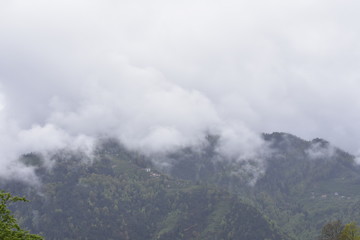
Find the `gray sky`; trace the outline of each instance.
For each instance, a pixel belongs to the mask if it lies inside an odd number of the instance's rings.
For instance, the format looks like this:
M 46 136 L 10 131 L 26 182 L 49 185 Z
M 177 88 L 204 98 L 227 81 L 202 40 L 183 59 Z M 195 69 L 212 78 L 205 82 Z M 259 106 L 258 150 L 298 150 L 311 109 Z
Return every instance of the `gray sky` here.
M 261 144 L 257 134 L 263 132 L 283 131 L 308 139 L 319 137 L 324 138 L 352 153 L 360 151 L 360 95 L 360 55 L 359 1 L 311 0 L 251 0 L 206 0 L 177 1 L 113 0 L 0 0 L 0 88 L 2 108 L 0 115 L 0 137 L 2 161 L 9 165 L 18 152 L 51 150 L 68 146 L 90 150 L 94 137 L 111 135 L 120 139 L 130 146 L 150 151 L 157 151 L 196 142 L 209 130 L 224 136 L 224 149 L 230 151 L 250 152 Z

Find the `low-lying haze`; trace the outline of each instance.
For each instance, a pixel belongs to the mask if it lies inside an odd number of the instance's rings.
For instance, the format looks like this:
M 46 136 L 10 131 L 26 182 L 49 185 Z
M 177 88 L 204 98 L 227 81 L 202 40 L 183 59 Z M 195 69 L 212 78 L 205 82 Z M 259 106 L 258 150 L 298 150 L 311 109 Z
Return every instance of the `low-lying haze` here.
M 0 174 L 11 174 L 10 167 L 19 153 L 36 151 L 45 152 L 67 147 L 89 151 L 98 136 L 116 137 L 129 146 L 149 152 L 156 152 L 196 143 L 209 131 L 223 136 L 223 151 L 249 156 L 262 144 L 258 133 L 278 131 L 291 133 L 306 139 L 321 137 L 352 153 L 357 153 L 360 148 L 360 129 L 356 126 L 360 119 L 360 56 L 359 3 L 355 1 L 316 0 L 276 1 L 255 0 L 251 1 L 236 0 L 148 1 L 137 0 L 129 1 L 94 0 L 86 1 L 5 0 L 0 2 L 0 89 L 1 97 L 0 124 L 1 160 Z

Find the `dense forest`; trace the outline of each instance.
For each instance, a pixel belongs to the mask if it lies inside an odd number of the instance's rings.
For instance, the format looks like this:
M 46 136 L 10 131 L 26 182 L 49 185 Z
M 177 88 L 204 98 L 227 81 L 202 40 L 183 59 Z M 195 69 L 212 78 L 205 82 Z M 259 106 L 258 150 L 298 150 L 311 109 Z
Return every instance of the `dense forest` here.
M 119 145 L 110 141 L 97 150 L 97 159 L 91 164 L 83 162 L 83 156 L 68 152 L 63 152 L 54 156 L 56 164 L 50 172 L 41 167 L 42 162 L 38 155 L 31 154 L 25 155 L 22 159 L 25 163 L 38 166 L 38 174 L 43 184 L 40 189 L 31 188 L 18 182 L 8 182 L 3 188 L 10 189 L 17 194 L 25 194 L 31 202 L 14 209 L 23 226 L 35 233 L 42 235 L 47 239 L 224 239 L 247 239 L 251 240 L 262 239 L 276 240 L 289 239 L 277 227 L 266 218 L 253 206 L 245 201 L 239 196 L 220 189 L 212 185 L 195 184 L 191 182 L 172 178 L 153 169 L 150 162 L 140 155 L 130 152 Z
M 22 227 L 48 239 L 213 239 L 272 240 L 319 239 L 323 226 L 332 221 L 341 220 L 345 223 L 360 221 L 360 170 L 354 163 L 354 157 L 321 139 L 306 141 L 285 133 L 263 134 L 263 137 L 271 150 L 264 158 L 266 165 L 255 159 L 226 159 L 217 149 L 219 137 L 210 135 L 200 149 L 189 147 L 157 157 L 172 163 L 172 167 L 162 167 L 151 157 L 127 149 L 117 141 L 109 139 L 100 142 L 91 161 L 82 153 L 62 150 L 52 156 L 53 165 L 51 169 L 45 166 L 43 156 L 36 153 L 25 154 L 19 159 L 22 163 L 35 168 L 41 184 L 33 186 L 16 181 L 1 181 L 1 189 L 28 198 L 31 202 L 10 206 Z M 349 225 L 341 225 L 343 230 Z M 262 166 L 266 171 L 259 171 Z
M 263 157 L 266 164 L 266 170 L 257 177 L 256 183 L 249 185 L 249 180 L 254 177 L 252 172 L 243 172 L 236 169 L 246 167 L 246 164 L 252 166 L 256 170 L 260 161 L 244 160 L 240 162 L 228 160 L 215 151 L 218 139 L 214 137 L 209 137 L 209 144 L 203 148 L 206 150 L 201 152 L 189 149 L 170 155 L 176 165 L 171 169 L 171 174 L 182 179 L 189 179 L 195 182 L 213 183 L 245 198 L 271 219 L 287 233 L 296 239 L 316 239 L 321 228 L 328 222 L 340 219 L 344 222 L 360 222 L 360 167 L 355 164 L 353 156 L 333 146 L 323 139 L 315 139 L 311 141 L 306 141 L 292 135 L 284 133 L 263 134 L 264 139 L 268 143 L 270 151 Z M 233 174 L 235 169 L 237 174 Z

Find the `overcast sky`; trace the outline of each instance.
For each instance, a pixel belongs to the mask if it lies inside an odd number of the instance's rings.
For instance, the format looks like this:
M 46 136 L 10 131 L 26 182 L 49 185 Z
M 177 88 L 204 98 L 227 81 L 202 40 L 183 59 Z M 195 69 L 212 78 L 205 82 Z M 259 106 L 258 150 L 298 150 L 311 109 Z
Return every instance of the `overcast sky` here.
M 223 135 L 227 142 L 226 148 L 244 150 L 259 145 L 258 133 L 278 131 L 288 132 L 309 140 L 319 136 L 354 154 L 360 150 L 360 29 L 360 2 L 349 0 L 250 0 L 190 0 L 174 1 L 166 0 L 0 0 L 0 137 L 2 161 L 8 163 L 18 152 L 43 151 L 69 146 L 76 148 L 90 149 L 96 136 L 115 136 L 130 146 L 156 151 L 197 142 L 207 132 L 212 131 Z

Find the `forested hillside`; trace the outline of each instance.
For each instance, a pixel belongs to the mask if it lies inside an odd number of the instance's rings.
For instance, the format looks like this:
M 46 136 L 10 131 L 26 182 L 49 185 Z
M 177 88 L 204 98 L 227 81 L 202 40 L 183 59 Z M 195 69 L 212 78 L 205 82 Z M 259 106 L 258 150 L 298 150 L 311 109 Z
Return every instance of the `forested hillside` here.
M 45 166 L 43 156 L 33 153 L 25 155 L 19 160 L 29 166 L 35 167 L 41 184 L 34 188 L 19 182 L 3 181 L 1 188 L 18 195 L 25 195 L 32 203 L 14 209 L 23 226 L 50 239 L 239 239 L 243 240 L 286 239 L 316 239 L 321 229 L 327 222 L 339 219 L 346 223 L 360 220 L 360 171 L 353 156 L 339 149 L 322 139 L 306 141 L 292 135 L 283 133 L 263 134 L 268 150 L 257 159 L 230 159 L 218 152 L 219 138 L 210 134 L 202 146 L 188 147 L 159 156 L 149 157 L 127 149 L 115 140 L 107 140 L 98 145 L 92 160 L 82 154 L 70 151 L 61 151 L 52 156 L 53 165 L 51 169 Z M 172 163 L 164 168 L 164 162 Z
M 155 170 L 151 162 L 141 155 L 127 150 L 115 142 L 109 140 L 97 149 L 95 160 L 92 164 L 85 161 L 83 155 L 70 152 L 60 152 L 52 157 L 55 163 L 51 171 L 45 170 L 41 156 L 34 154 L 24 155 L 21 160 L 28 165 L 38 166 L 37 173 L 42 182 L 41 186 L 37 188 L 31 188 L 19 182 L 4 182 L 1 187 L 18 195 L 24 195 L 30 200 L 29 204 L 18 206 L 14 209 L 22 225 L 33 232 L 40 234 L 47 239 L 139 239 L 201 239 L 284 240 L 292 239 L 284 234 L 272 223 L 259 212 L 256 207 L 243 200 L 242 196 L 234 194 L 210 184 L 202 184 L 176 179 Z
M 284 133 L 263 134 L 264 139 L 268 145 L 268 152 L 259 159 L 244 159 L 240 161 L 228 159 L 216 151 L 219 140 L 216 136 L 209 136 L 208 142 L 201 151 L 189 148 L 167 155 L 176 164 L 171 170 L 172 175 L 182 179 L 215 184 L 247 198 L 271 219 L 275 221 L 285 231 L 297 239 L 316 239 L 320 229 L 326 222 L 339 219 L 345 222 L 360 221 L 360 169 L 355 163 L 353 156 L 339 149 L 322 139 L 315 139 L 311 141 L 306 141 L 292 135 Z M 257 179 L 255 183 L 251 180 Z

